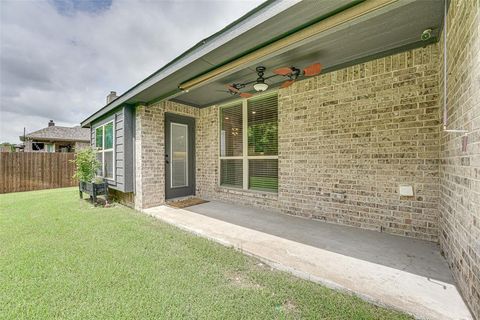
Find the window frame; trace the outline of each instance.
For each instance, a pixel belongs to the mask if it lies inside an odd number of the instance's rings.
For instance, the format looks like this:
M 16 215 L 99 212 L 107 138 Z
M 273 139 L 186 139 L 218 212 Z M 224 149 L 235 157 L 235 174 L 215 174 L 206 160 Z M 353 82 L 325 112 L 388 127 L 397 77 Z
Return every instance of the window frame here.
M 106 122 L 100 125 L 96 126 L 93 130 L 94 132 L 95 150 L 97 154 L 100 153 L 102 154 L 102 159 L 101 163 L 102 169 L 102 175 L 96 174 L 97 177 L 103 178 L 107 180 L 115 182 L 116 180 L 116 132 L 115 119 Z M 106 177 L 105 162 L 105 152 L 109 152 L 112 151 L 112 162 L 113 168 L 112 177 Z M 108 149 L 104 149 L 106 137 L 105 132 L 105 127 L 110 124 L 112 124 L 112 147 Z M 98 128 L 102 128 L 102 148 L 103 149 L 99 150 L 97 144 L 96 133 Z
M 278 161 L 278 149 L 277 151 L 277 155 L 249 156 L 248 153 L 248 101 L 254 99 L 260 99 L 275 95 L 277 96 L 277 113 L 278 111 L 278 90 L 272 90 L 265 93 L 255 95 L 254 97 L 237 99 L 233 101 L 219 106 L 218 118 L 219 122 L 218 129 L 218 179 L 217 183 L 220 188 L 232 189 L 260 193 L 267 193 L 278 194 L 278 190 L 276 191 L 258 190 L 249 188 L 249 160 L 273 159 Z M 241 104 L 242 108 L 242 156 L 221 156 L 221 133 L 222 109 Z M 236 160 L 242 160 L 242 171 L 243 176 L 242 183 L 242 187 L 226 186 L 221 184 L 221 160 Z M 278 126 L 278 119 L 277 124 Z M 278 173 L 277 178 L 278 180 Z

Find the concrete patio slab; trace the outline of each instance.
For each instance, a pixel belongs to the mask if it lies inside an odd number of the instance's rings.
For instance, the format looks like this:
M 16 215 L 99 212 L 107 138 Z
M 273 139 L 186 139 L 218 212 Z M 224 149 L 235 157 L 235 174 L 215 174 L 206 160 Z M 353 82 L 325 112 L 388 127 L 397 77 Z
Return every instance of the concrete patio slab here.
M 435 243 L 336 225 L 250 208 L 218 202 L 210 202 L 182 209 L 161 206 L 144 210 L 148 214 L 176 226 L 228 246 L 232 246 L 246 253 L 257 257 L 275 268 L 290 272 L 300 277 L 317 282 L 332 288 L 350 292 L 376 304 L 389 307 L 409 313 L 420 319 L 473 319 L 469 311 L 456 288 L 447 265 Z

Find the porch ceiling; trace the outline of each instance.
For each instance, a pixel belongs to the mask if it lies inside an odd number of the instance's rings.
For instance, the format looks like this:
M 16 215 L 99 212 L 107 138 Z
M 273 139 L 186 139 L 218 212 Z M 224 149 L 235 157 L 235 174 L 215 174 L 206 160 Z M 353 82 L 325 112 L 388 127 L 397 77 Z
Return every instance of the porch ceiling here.
M 282 66 L 289 66 L 304 67 L 312 63 L 318 62 L 322 63 L 325 72 L 358 63 L 364 60 L 382 56 L 410 48 L 423 46 L 427 43 L 420 41 L 420 36 L 425 29 L 433 29 L 436 38 L 443 22 L 443 12 L 442 1 L 402 1 L 396 4 L 369 15 L 368 19 L 359 19 L 351 22 L 347 25 L 323 33 L 306 43 L 302 45 L 268 59 L 259 61 L 250 66 L 186 93 L 177 96 L 174 100 L 185 104 L 200 107 L 204 107 L 238 98 L 229 94 L 225 89 L 226 84 L 252 81 L 256 79 L 255 67 L 261 65 L 267 68 L 266 77 L 273 75 L 272 70 Z M 306 21 L 311 17 L 319 16 L 326 11 L 323 5 L 319 6 L 320 1 L 304 1 L 292 8 L 295 15 L 284 19 L 288 21 L 302 19 Z M 223 54 L 212 54 L 205 57 L 213 65 L 220 62 Z M 267 81 L 272 89 L 284 81 L 284 77 L 275 77 Z M 248 37 L 244 36 L 243 40 L 239 46 L 231 49 L 241 52 L 245 48 L 249 46 Z M 250 34 L 250 39 L 258 36 L 260 42 L 266 41 L 263 31 Z M 153 98 L 156 89 L 152 88 L 151 92 L 145 92 L 145 101 Z M 255 93 L 251 85 L 241 91 Z M 179 82 L 169 83 L 173 91 L 178 86 Z M 282 22 L 278 21 L 274 27 L 283 27 Z M 192 70 L 190 78 L 197 73 Z M 265 30 L 266 34 L 272 34 L 269 30 Z M 345 3 L 338 1 L 339 6 Z M 433 38 L 430 43 L 437 40 Z

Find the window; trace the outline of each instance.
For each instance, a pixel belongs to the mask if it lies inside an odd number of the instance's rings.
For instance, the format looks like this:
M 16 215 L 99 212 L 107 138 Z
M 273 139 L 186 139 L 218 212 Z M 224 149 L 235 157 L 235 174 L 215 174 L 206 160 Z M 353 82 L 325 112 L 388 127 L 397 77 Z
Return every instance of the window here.
M 176 123 L 172 122 L 170 128 L 170 133 L 171 141 L 170 145 L 171 149 L 170 151 L 171 159 L 171 172 L 170 170 L 171 178 L 171 188 L 182 187 L 188 186 L 188 126 L 184 124 Z
M 45 146 L 44 143 L 34 142 L 32 142 L 32 150 L 35 151 L 40 151 L 44 150 Z
M 220 185 L 224 186 L 264 191 L 277 192 L 278 188 L 278 106 L 276 94 L 269 94 L 222 107 L 220 112 Z
M 114 179 L 114 165 L 115 161 L 114 156 L 114 129 L 113 120 L 95 129 L 95 144 L 97 151 L 97 160 L 101 163 L 101 167 L 97 170 L 97 175 L 109 179 Z

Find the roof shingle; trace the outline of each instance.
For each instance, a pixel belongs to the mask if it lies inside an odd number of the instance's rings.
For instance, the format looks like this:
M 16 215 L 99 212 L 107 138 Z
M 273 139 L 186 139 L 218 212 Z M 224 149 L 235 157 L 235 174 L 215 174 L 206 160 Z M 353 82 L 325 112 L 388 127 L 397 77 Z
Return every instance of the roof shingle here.
M 83 141 L 87 142 L 90 141 L 90 128 L 81 128 L 80 126 L 70 127 L 54 126 L 50 126 L 45 128 L 32 132 L 26 135 L 27 139 L 49 140 L 66 141 Z M 19 138 L 23 141 L 23 135 Z

